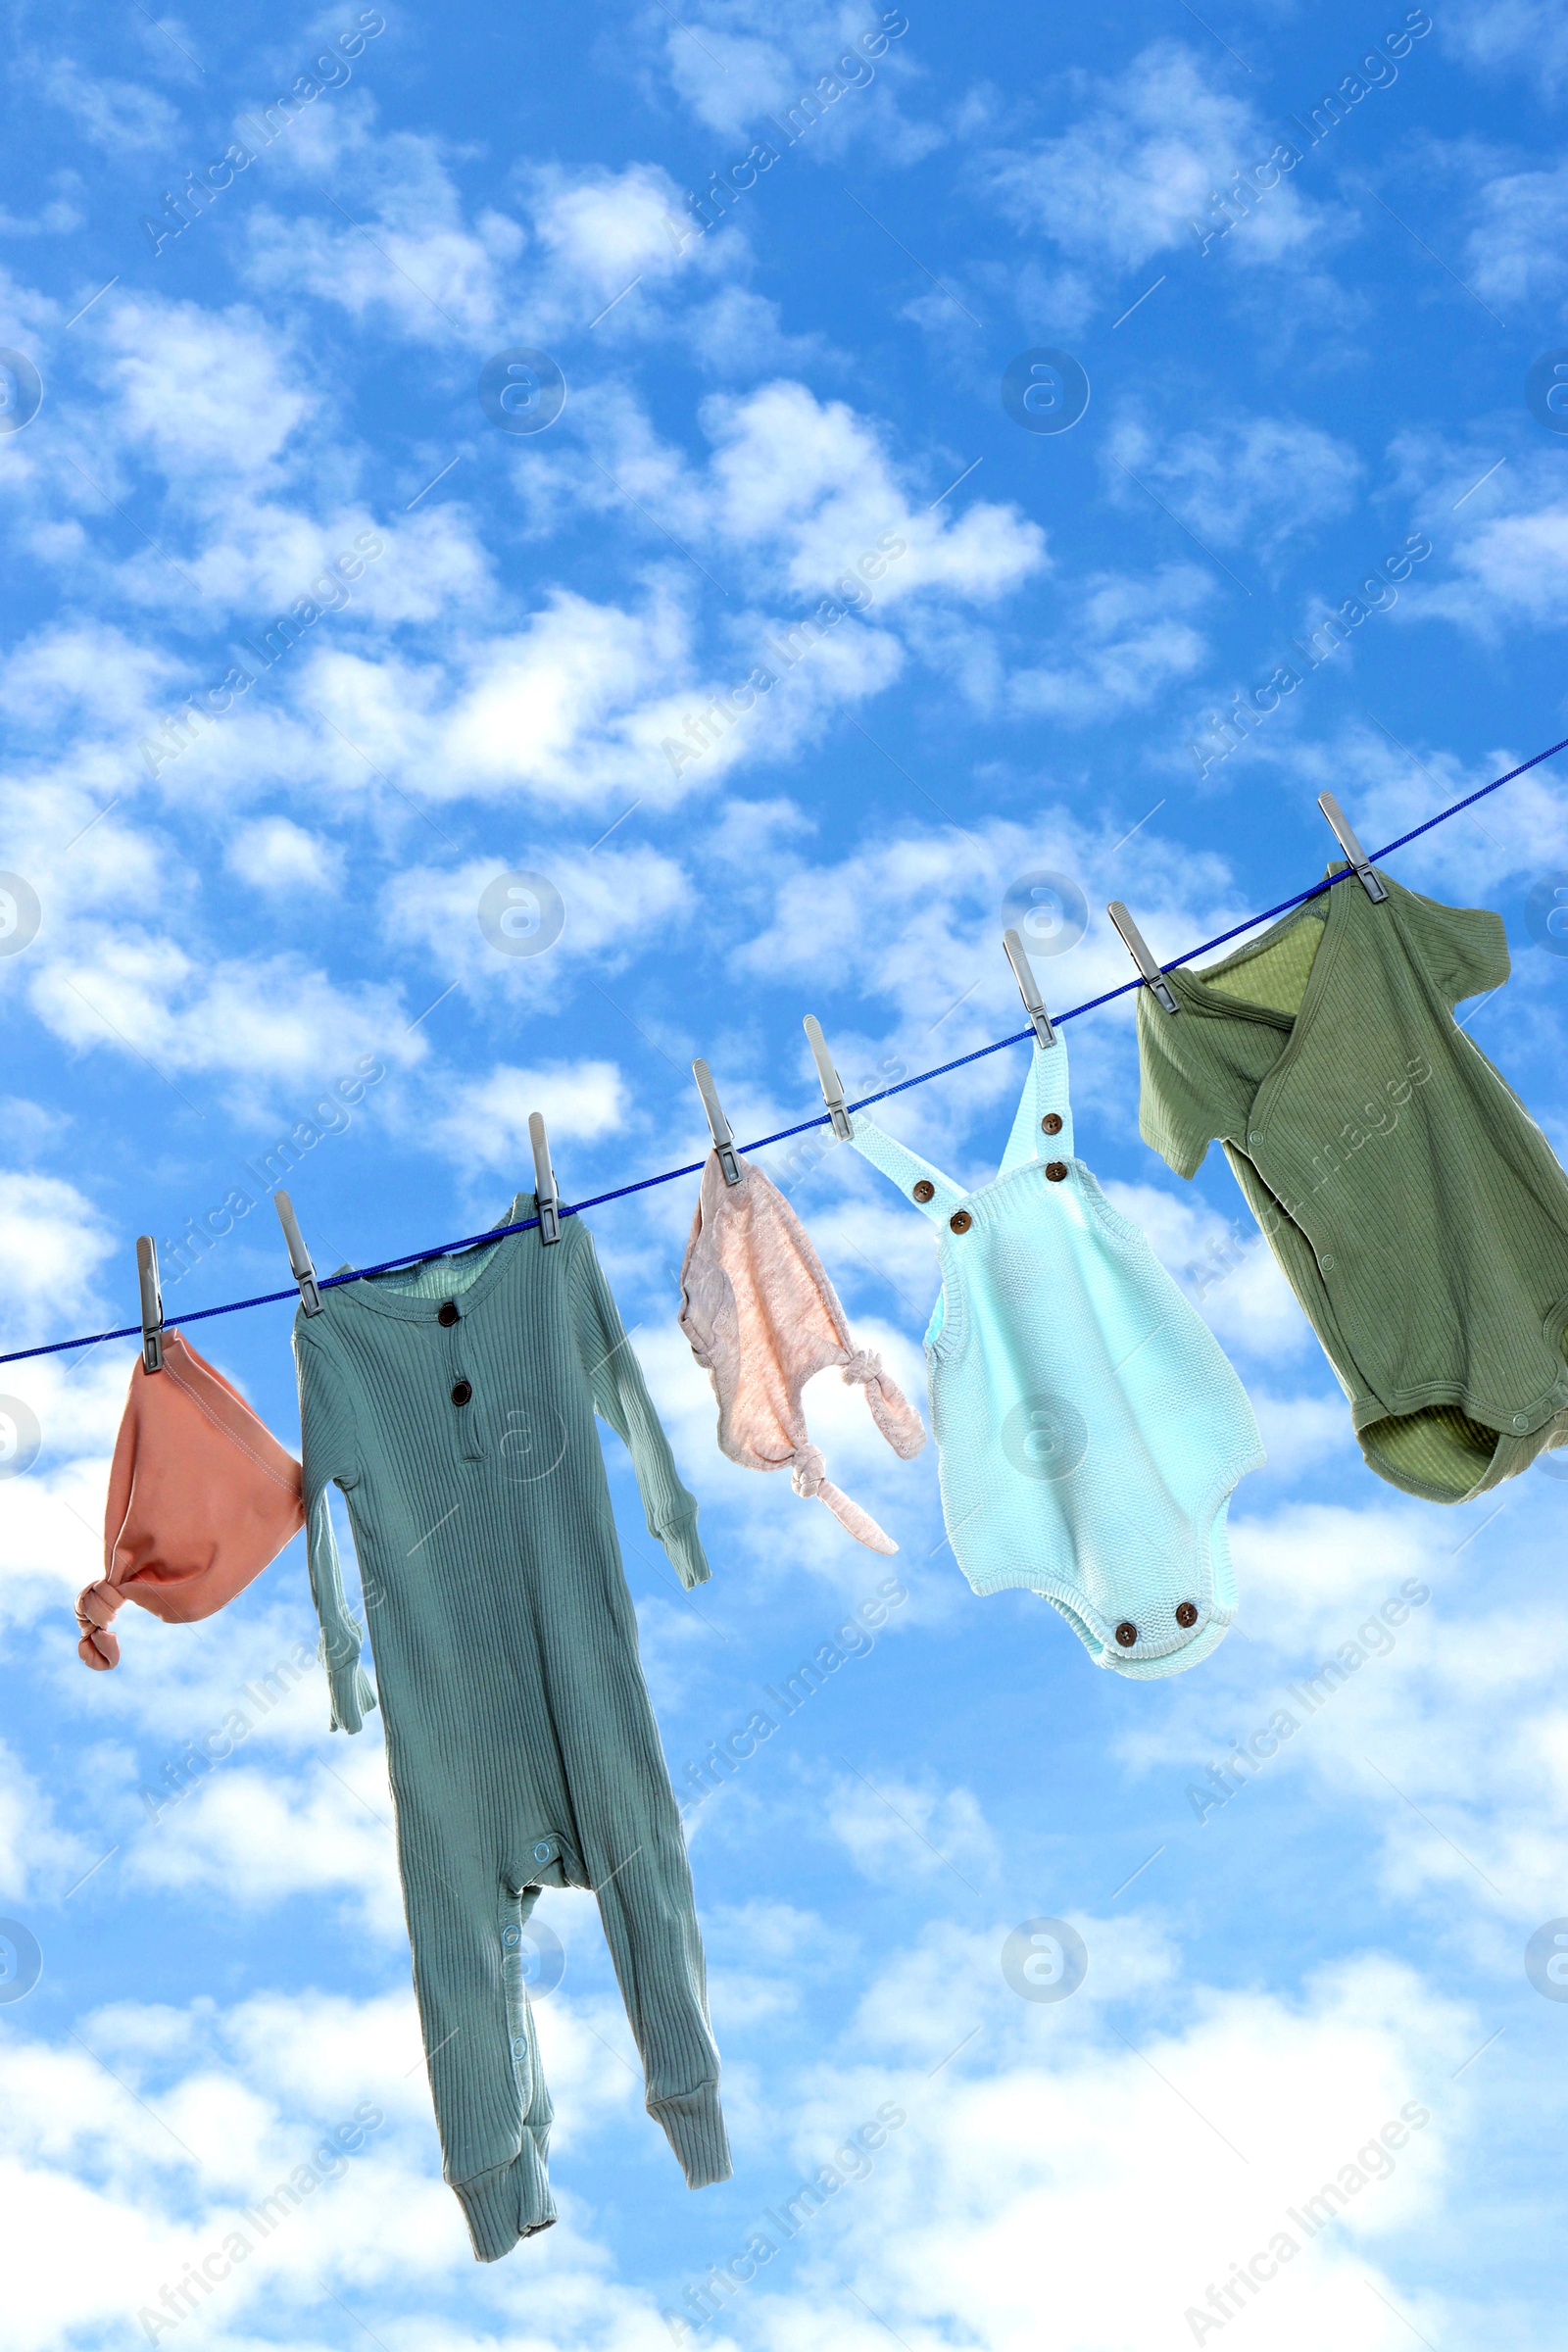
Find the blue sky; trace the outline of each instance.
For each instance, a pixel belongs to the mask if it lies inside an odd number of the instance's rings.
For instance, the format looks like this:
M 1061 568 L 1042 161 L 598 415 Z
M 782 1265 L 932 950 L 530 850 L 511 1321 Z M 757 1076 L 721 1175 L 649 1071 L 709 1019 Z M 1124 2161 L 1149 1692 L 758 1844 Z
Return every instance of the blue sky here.
M 321 1268 L 466 1235 L 528 1184 L 527 1112 L 546 1113 L 567 1200 L 697 1156 L 707 1137 L 688 1064 L 704 1054 L 743 1139 L 817 1107 L 801 1017 L 814 1011 L 858 1092 L 1017 1028 L 1001 928 L 1032 904 L 1041 985 L 1057 1009 L 1128 976 L 1104 903 L 1123 898 L 1167 957 L 1313 880 L 1333 847 L 1314 803 L 1329 788 L 1375 846 L 1564 734 L 1568 442 L 1544 392 L 1564 326 L 1562 17 L 1533 0 L 1360 9 L 1136 7 L 1069 21 L 703 0 L 582 13 L 269 8 L 187 15 L 11 7 L 0 235 L 6 874 L 0 1318 L 10 1348 L 131 1319 L 136 1234 L 160 1238 L 172 1314 L 286 1281 L 264 1155 L 293 1137 L 292 1194 Z M 1341 1394 L 1217 1156 L 1186 1186 L 1139 1144 L 1134 1025 L 1125 1001 L 1071 1027 L 1078 1148 L 1207 1315 L 1252 1396 L 1269 1454 L 1232 1512 L 1242 1613 L 1214 1657 L 1169 1684 L 1116 1681 L 1027 1594 L 976 1599 L 944 1547 L 932 1451 L 901 1465 L 831 1381 L 811 1408 L 831 1467 L 897 1539 L 904 1599 L 688 1827 L 737 2171 L 694 2196 L 646 2114 L 592 1902 L 544 1897 L 565 1970 L 538 2011 L 556 2115 L 557 2230 L 480 2271 L 440 2172 L 412 1998 L 378 1729 L 332 1739 L 298 1544 L 218 1621 L 175 1632 L 134 1614 L 115 1676 L 79 1667 L 69 1602 L 97 1570 L 106 1468 L 133 1353 L 122 1343 L 4 1371 L 37 1458 L 5 1486 L 0 1910 L 43 1954 L 33 1988 L 0 2004 L 7 2342 L 24 2352 L 174 2345 L 545 2352 L 975 2346 L 1130 2352 L 1200 2342 L 1372 2352 L 1556 2344 L 1568 2006 L 1535 1989 L 1525 1946 L 1568 1907 L 1559 1481 L 1541 1471 L 1454 1512 L 1407 1501 L 1362 1468 Z M 824 1512 L 718 1455 L 711 1396 L 673 1323 L 691 1180 L 594 1212 L 596 1240 L 703 1518 L 713 1582 L 687 1600 L 648 1544 L 623 1455 L 606 1441 L 649 1683 L 676 1783 L 883 1580 Z M 1543 914 L 1568 877 L 1568 781 L 1549 763 L 1397 857 L 1402 882 L 1505 915 L 1515 975 L 1469 1024 L 1563 1152 L 1564 961 Z M 927 1225 L 854 1154 L 771 1155 L 865 1340 L 918 1397 L 935 1272 Z M 901 1099 L 888 1124 L 966 1180 L 995 1167 L 1024 1068 L 1018 1048 Z M 879 2110 L 905 2118 L 702 2329 L 662 2319 Z M 357 2110 L 381 2118 L 195 2311 L 137 2319 Z M 1189 1793 L 1405 1587 L 1424 1595 L 1248 1786 L 1216 1805 Z M 201 1326 L 197 1343 L 296 1444 L 286 1307 Z M 1089 1963 L 1070 1998 L 1021 1998 L 1003 1964 L 1009 1935 L 1040 1918 L 1071 1923 Z M 1003 395 L 1039 351 L 1067 354 L 1090 397 L 1067 430 L 1027 430 Z M 141 1793 L 237 1708 L 246 1738 L 156 1820 Z M 1299 2245 L 1247 2303 L 1207 2295 L 1285 2231 Z M 1286 2217 L 1349 2167 L 1361 2184 L 1312 2236 Z

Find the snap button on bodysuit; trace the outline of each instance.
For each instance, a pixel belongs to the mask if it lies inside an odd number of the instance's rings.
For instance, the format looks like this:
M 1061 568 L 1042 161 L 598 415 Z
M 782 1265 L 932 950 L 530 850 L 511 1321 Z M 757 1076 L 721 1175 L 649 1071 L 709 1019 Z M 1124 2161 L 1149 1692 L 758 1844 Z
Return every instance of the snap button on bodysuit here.
M 460 1379 L 453 1387 L 450 1393 L 452 1401 L 455 1406 L 462 1407 L 467 1404 L 472 1395 L 471 1384 L 466 1379 Z
M 1125 1648 L 1129 1648 L 1135 1644 L 1138 1639 L 1138 1628 L 1129 1621 L 1122 1621 L 1115 1629 L 1115 1638 L 1118 1644 Z
M 1058 1160 L 1054 1160 L 1047 1163 L 1046 1174 L 1049 1181 L 1059 1182 L 1066 1178 L 1068 1171 L 1067 1164 Z
M 960 1209 L 953 1214 L 949 1221 L 951 1230 L 956 1234 L 962 1234 L 968 1231 L 973 1221 L 968 1211 Z
M 934 1197 L 935 1185 L 927 1179 L 921 1179 L 912 1187 L 912 1197 L 917 1203 L 928 1203 Z
M 1041 1122 L 1043 1131 L 1049 1135 L 1054 1135 L 1060 1132 L 1063 1122 L 1060 1114 L 1054 1111 L 1045 1115 Z
M 502 1931 L 502 1941 L 505 1947 L 515 1947 L 520 1942 L 520 1930 L 514 1925 L 509 1925 Z
M 539 1842 L 534 1849 L 534 1859 L 539 1862 L 544 1862 L 550 1859 L 553 1848 L 549 1842 Z
M 460 1320 L 460 1310 L 455 1300 L 447 1299 L 442 1302 L 437 1311 L 437 1322 L 444 1327 L 451 1327 Z
M 1184 1629 L 1189 1629 L 1197 1622 L 1198 1610 L 1195 1604 L 1190 1601 L 1184 1601 L 1176 1606 L 1175 1615 L 1178 1625 Z

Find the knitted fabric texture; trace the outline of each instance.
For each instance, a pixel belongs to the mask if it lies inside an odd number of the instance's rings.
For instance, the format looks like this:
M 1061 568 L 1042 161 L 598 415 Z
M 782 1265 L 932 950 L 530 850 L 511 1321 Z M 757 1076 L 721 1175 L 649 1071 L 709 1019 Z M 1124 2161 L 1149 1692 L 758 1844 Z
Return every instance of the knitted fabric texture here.
M 359 1662 L 361 1634 L 345 1603 L 326 1488 L 344 1491 L 371 1634 L 420 2020 L 447 2178 L 463 2205 L 476 2256 L 491 2261 L 556 2218 L 546 2165 L 551 2116 L 523 1971 L 525 1925 L 542 1886 L 593 1888 L 645 2073 L 648 2103 L 694 2187 L 728 2178 L 730 2165 L 685 1843 L 644 1681 L 596 1422 L 596 1411 L 629 1446 L 651 1533 L 687 1589 L 708 1579 L 692 1496 L 681 1483 L 583 1222 L 572 1217 L 548 1249 L 534 1230 L 325 1292 L 320 1315 L 295 1317 L 312 1576 L 336 1724 L 356 1733 L 372 1698 Z M 535 1213 L 524 1194 L 499 1223 Z
M 802 1399 L 804 1383 L 827 1366 L 839 1365 L 846 1384 L 860 1385 L 877 1428 L 901 1458 L 911 1458 L 926 1443 L 923 1423 L 872 1352 L 855 1348 L 840 1301 L 799 1218 L 761 1169 L 741 1158 L 741 1184 L 727 1186 L 715 1152 L 708 1158 L 682 1268 L 679 1322 L 698 1362 L 709 1371 L 719 1406 L 718 1444 L 729 1459 L 758 1470 L 792 1469 L 795 1493 L 822 1500 L 851 1535 L 872 1550 L 891 1555 L 899 1547 L 866 1512 L 826 1479 L 823 1454 L 808 1439 Z
M 104 1577 L 82 1591 L 75 1605 L 79 1657 L 94 1670 L 108 1670 L 119 1663 L 120 1645 L 112 1623 L 126 1598 L 167 1622 L 192 1622 L 215 1614 L 255 1579 L 304 1524 L 300 1465 L 271 1435 L 237 1392 L 177 1331 L 164 1334 L 164 1369 L 150 1375 L 137 1355 L 112 1462 L 105 1508 Z
M 1369 1467 L 1400 1490 L 1437 1502 L 1461 1502 L 1521 1472 L 1544 1449 L 1568 1443 L 1568 1181 L 1544 1136 L 1505 1080 L 1452 1016 L 1459 1000 L 1503 986 L 1510 966 L 1501 918 L 1489 910 L 1453 908 L 1405 889 L 1385 872 L 1386 901 L 1375 905 L 1356 881 L 1345 881 L 1211 969 L 1166 974 L 1182 1009 L 1173 1019 L 1140 991 L 1141 1133 L 1180 1175 L 1192 1177 L 1216 1138 L 1349 1399 L 1354 1429 Z
M 1019 1587 L 1038 1592 L 1069 1621 L 1096 1664 L 1138 1680 L 1188 1669 L 1214 1648 L 1231 1625 L 1236 1599 L 1225 1527 L 1230 1494 L 1241 1475 L 1263 1461 L 1252 1413 L 1232 1366 L 1136 1226 L 1113 1209 L 1074 1149 L 1066 1047 L 1059 1032 L 1054 1048 L 1035 1048 L 1001 1172 L 992 1184 L 968 1193 L 856 1111 L 853 1144 L 936 1224 L 943 1290 L 925 1339 L 944 1513 L 955 1555 L 977 1592 Z

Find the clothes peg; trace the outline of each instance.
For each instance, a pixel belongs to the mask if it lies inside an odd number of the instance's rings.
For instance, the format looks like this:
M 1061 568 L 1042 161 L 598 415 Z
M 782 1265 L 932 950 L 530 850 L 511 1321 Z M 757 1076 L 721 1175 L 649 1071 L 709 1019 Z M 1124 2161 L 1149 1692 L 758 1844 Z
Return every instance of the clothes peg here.
M 274 1201 L 287 1246 L 292 1271 L 298 1284 L 303 1311 L 308 1318 L 319 1314 L 323 1309 L 312 1259 L 304 1242 L 288 1192 L 280 1190 L 274 1194 Z
M 150 1236 L 140 1236 L 137 1241 L 136 1250 L 141 1307 L 143 1369 L 150 1374 L 164 1370 L 163 1333 L 163 1304 L 155 1240 Z
M 1388 893 L 1366 857 L 1356 835 L 1347 819 L 1335 796 L 1326 792 L 1318 795 L 1318 806 L 1331 827 L 1350 865 L 1357 875 L 1370 900 L 1375 904 L 1387 902 Z
M 535 1191 L 541 1246 L 557 1244 L 562 1239 L 559 1196 L 543 1120 L 539 1112 L 530 1113 L 528 1122 L 535 1168 Z
M 814 1016 L 805 1016 L 804 1027 L 814 1058 L 823 1095 L 835 1136 L 841 1140 L 853 1140 L 853 1125 L 845 1104 L 844 1089 L 827 1048 L 820 1025 Z
M 704 1104 L 712 1142 L 726 1186 L 733 1187 L 742 1183 L 742 1172 L 734 1147 L 732 1131 L 719 1102 L 707 1059 L 697 1058 L 691 1066 Z
M 1010 928 L 1004 931 L 1003 943 L 1039 1046 L 1047 1050 L 1056 1044 L 1055 1034 L 1034 976 L 1029 958 L 1017 930 Z
M 1107 906 L 1107 911 L 1145 982 L 1164 1011 L 1175 1016 L 1180 1008 L 1176 998 L 1161 970 L 1154 960 L 1137 925 L 1123 902 L 1110 902 Z

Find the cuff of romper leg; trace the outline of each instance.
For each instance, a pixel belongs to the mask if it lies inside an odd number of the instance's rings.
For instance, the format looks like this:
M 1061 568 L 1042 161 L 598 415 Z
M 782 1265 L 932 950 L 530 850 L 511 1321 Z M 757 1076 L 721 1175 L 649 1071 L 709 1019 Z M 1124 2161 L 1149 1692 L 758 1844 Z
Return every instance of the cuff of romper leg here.
M 662 2125 L 682 2167 L 688 2186 L 694 2189 L 727 2180 L 732 2173 L 730 2151 L 716 2083 L 709 2083 L 683 2095 L 649 2103 L 649 2111 Z
M 552 2226 L 558 2217 L 544 2167 L 531 2135 L 525 2134 L 522 2148 L 515 2160 L 465 2181 L 452 2184 L 463 2207 L 476 2259 L 487 2262 L 505 2257 L 520 2239 Z

